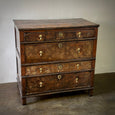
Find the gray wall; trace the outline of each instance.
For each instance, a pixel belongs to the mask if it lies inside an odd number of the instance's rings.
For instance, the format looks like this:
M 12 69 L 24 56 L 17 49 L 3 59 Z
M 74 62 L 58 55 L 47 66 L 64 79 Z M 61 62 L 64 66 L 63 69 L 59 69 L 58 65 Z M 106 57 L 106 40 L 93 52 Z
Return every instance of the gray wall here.
M 115 60 L 114 62 L 115 56 L 115 49 L 114 45 L 115 41 L 115 0 L 0 0 L 0 83 L 13 82 L 17 81 L 16 80 L 15 52 L 14 31 L 13 19 L 46 19 L 77 18 L 84 18 L 100 24 L 98 39 L 96 67 L 96 69 L 95 73 L 102 73 L 115 72 Z

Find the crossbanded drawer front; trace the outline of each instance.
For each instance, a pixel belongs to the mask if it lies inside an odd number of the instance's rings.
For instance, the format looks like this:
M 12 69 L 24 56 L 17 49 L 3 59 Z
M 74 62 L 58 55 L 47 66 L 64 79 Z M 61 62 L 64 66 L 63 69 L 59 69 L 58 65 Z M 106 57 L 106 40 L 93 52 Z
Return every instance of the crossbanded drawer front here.
M 30 31 L 25 31 L 24 34 L 24 41 L 30 42 L 35 41 L 48 41 L 55 40 L 53 41 L 58 40 L 65 40 L 74 39 L 89 38 L 94 37 L 96 36 L 96 32 L 95 29 L 90 29 L 86 28 L 82 29 L 84 28 L 78 28 L 76 29 L 71 29 L 55 30 L 46 30 Z
M 50 61 L 65 60 L 76 59 L 91 58 L 92 56 L 93 44 L 93 40 L 88 40 L 90 41 L 82 41 L 76 42 L 78 41 L 71 42 L 67 42 L 51 43 L 46 43 L 36 44 L 32 44 L 20 45 L 23 46 L 21 49 L 23 51 L 21 55 L 23 56 L 24 54 L 24 60 L 22 60 L 22 63 L 29 63 L 46 62 Z
M 25 73 L 24 76 L 39 75 L 52 73 L 65 72 L 80 71 L 87 70 L 91 70 L 92 68 L 92 61 L 84 61 L 80 62 L 74 62 L 64 63 L 52 64 L 38 65 L 34 66 L 30 66 L 22 67 L 22 69 L 25 69 Z
M 90 82 L 91 82 L 90 80 L 91 72 L 83 72 L 81 73 L 62 74 L 56 75 L 44 76 L 38 77 L 26 78 L 26 93 L 27 95 L 36 93 L 40 93 L 57 90 L 57 91 L 60 90 L 64 90 L 68 89 L 77 88 L 90 87 Z

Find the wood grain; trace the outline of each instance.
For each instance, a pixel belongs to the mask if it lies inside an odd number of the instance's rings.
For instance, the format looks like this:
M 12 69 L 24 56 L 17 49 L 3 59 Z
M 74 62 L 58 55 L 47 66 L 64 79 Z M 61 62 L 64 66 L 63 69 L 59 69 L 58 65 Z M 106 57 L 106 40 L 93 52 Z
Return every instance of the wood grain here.
M 81 18 L 76 18 L 78 19 L 56 19 L 42 20 L 14 20 L 14 24 L 16 25 L 19 30 L 27 30 L 38 29 L 47 28 L 45 29 L 50 28 L 61 28 L 76 27 L 98 27 L 99 25 L 89 21 Z

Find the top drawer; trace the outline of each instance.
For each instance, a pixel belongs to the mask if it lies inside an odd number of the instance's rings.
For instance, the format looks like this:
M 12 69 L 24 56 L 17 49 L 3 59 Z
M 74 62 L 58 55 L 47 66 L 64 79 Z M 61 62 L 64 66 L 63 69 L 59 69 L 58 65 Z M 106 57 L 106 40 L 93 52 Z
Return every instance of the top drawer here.
M 45 41 L 43 42 L 48 41 L 53 41 L 51 40 L 55 41 L 60 40 L 65 40 L 78 39 L 91 38 L 96 36 L 96 33 L 95 28 L 77 28 L 75 29 L 63 29 L 47 30 L 40 30 L 28 31 L 24 31 L 24 39 L 22 41 L 30 42 L 34 42 L 36 41 L 38 42 Z

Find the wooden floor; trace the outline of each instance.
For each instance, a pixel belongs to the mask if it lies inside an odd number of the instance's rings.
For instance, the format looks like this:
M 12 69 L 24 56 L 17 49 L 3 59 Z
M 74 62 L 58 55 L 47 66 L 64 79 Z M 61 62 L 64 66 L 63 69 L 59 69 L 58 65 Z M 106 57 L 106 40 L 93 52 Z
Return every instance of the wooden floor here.
M 0 84 L 0 115 L 115 115 L 115 73 L 110 73 L 106 74 L 101 74 L 95 75 L 95 84 L 94 95 L 93 97 L 89 97 L 87 92 L 82 91 L 80 92 L 76 92 L 59 94 L 46 96 L 34 98 L 29 98 L 28 101 L 28 105 L 23 106 L 20 102 L 16 83 Z

